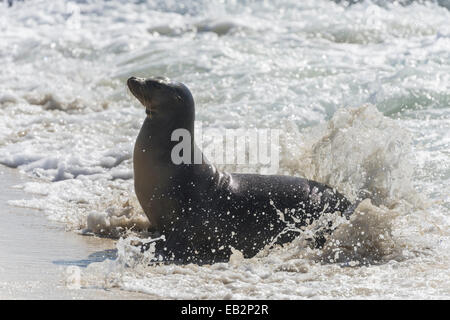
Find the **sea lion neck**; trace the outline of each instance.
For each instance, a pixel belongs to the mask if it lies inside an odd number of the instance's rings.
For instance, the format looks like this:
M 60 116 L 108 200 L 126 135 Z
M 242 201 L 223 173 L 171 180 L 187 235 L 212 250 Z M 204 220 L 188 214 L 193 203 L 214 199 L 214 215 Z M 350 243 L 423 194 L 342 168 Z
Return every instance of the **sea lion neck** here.
M 182 140 L 184 143 L 189 142 L 192 153 L 195 148 L 194 135 L 194 124 L 192 123 L 187 124 L 179 123 L 162 123 L 158 121 L 158 119 L 146 117 L 144 121 L 136 141 L 135 156 L 139 154 L 145 149 L 146 154 L 141 156 L 150 157 L 153 159 L 160 159 L 166 161 L 171 157 L 171 153 L 174 147 Z M 180 132 L 182 137 L 180 139 Z
M 194 138 L 194 118 L 178 117 L 174 117 L 166 119 L 162 119 L 161 116 L 153 114 L 150 111 L 146 110 L 147 115 L 144 120 L 141 130 L 147 131 L 150 136 L 159 137 L 171 136 L 175 130 L 184 129 Z

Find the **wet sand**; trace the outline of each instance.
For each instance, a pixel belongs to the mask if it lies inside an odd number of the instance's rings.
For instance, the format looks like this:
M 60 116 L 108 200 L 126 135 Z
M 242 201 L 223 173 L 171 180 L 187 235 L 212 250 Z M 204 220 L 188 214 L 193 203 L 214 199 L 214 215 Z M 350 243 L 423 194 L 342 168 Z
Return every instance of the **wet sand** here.
M 98 262 L 115 256 L 114 240 L 88 236 L 82 236 L 73 232 L 65 231 L 64 225 L 50 221 L 45 217 L 45 213 L 37 210 L 15 207 L 8 204 L 8 200 L 25 199 L 33 197 L 14 187 L 30 179 L 17 171 L 0 165 L 0 179 L 1 183 L 0 206 L 0 299 L 149 299 L 148 295 L 117 290 L 109 290 L 88 288 L 70 289 L 66 284 L 66 270 L 70 265 L 84 268 L 93 262 Z

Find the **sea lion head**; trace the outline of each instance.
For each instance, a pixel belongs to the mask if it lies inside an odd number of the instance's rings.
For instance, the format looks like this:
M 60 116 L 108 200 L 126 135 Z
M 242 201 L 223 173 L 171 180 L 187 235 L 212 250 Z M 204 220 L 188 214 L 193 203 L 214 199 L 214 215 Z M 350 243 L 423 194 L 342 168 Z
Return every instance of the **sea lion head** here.
M 165 77 L 144 78 L 130 77 L 127 81 L 127 85 L 131 92 L 146 108 L 146 112 L 148 116 L 153 122 L 157 122 L 162 125 L 176 124 L 180 127 L 185 127 L 181 123 L 192 124 L 195 116 L 194 101 L 190 90 L 183 84 L 179 82 L 173 81 Z

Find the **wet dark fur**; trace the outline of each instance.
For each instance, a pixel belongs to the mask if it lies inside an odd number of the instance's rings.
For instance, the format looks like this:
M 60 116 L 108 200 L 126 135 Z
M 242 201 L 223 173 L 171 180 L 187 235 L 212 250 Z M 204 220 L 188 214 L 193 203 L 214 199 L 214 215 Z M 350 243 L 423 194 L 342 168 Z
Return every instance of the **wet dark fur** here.
M 196 148 L 193 138 L 195 113 L 194 101 L 188 88 L 182 84 L 162 78 L 138 79 L 133 77 L 128 80 L 128 85 L 131 91 L 146 108 L 147 115 L 136 141 L 134 152 L 134 166 L 135 188 L 138 199 L 151 223 L 159 233 L 165 236 L 166 241 L 156 241 L 157 254 L 165 259 L 180 262 L 210 263 L 228 260 L 231 254 L 231 247 L 239 250 L 247 257 L 251 257 L 258 253 L 264 246 L 277 243 L 282 244 L 292 241 L 300 232 L 299 228 L 307 225 L 325 213 L 333 213 L 349 215 L 354 208 L 344 196 L 326 185 L 298 177 L 274 175 L 236 174 L 219 171 L 205 159 L 202 164 L 173 164 L 170 157 L 171 150 L 178 141 L 171 141 L 171 134 L 175 129 L 184 128 L 190 132 L 192 137 L 192 157 Z M 326 236 L 333 231 L 329 228 L 322 231 L 313 239 L 315 246 L 323 246 Z M 280 218 L 280 211 L 284 216 L 284 220 Z

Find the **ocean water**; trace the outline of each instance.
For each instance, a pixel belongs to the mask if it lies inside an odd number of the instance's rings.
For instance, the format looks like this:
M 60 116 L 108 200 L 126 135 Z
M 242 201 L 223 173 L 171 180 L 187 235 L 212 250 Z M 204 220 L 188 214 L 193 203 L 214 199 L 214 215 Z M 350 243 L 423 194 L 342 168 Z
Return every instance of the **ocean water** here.
M 136 291 L 160 298 L 227 299 L 413 298 L 446 299 L 450 297 L 450 30 L 450 12 L 445 1 L 412 2 L 406 5 L 381 1 L 365 1 L 352 5 L 323 0 L 237 1 L 99 1 L 35 1 L 0 3 L 0 163 L 20 170 L 38 179 L 21 186 L 25 191 L 41 195 L 33 199 L 9 201 L 11 205 L 41 209 L 48 219 L 63 223 L 70 232 L 117 237 L 117 259 L 91 264 L 85 268 L 69 271 L 80 274 L 79 287 L 100 287 Z M 281 129 L 279 173 L 302 176 L 329 184 L 353 199 L 362 187 L 377 194 L 361 203 L 349 222 L 335 218 L 336 229 L 323 250 L 314 250 L 305 245 L 305 237 L 316 229 L 314 224 L 289 245 L 261 252 L 253 259 L 244 259 L 237 250 L 228 262 L 205 266 L 149 265 L 151 250 L 142 255 L 134 244 L 147 236 L 148 223 L 136 199 L 133 188 L 132 147 L 146 112 L 125 88 L 128 76 L 159 76 L 166 76 L 185 83 L 191 90 L 196 101 L 196 119 L 202 123 L 204 134 L 229 129 L 265 128 Z M 220 165 L 223 170 L 259 173 L 263 168 L 256 166 Z

